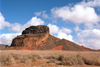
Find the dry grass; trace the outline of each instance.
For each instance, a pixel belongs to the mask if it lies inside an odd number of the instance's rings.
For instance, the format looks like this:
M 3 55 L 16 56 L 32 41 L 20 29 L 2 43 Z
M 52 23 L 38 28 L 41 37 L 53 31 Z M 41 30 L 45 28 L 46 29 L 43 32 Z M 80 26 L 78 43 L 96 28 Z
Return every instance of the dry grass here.
M 1 66 L 10 65 L 14 65 L 15 63 L 15 61 L 12 55 L 10 54 L 0 54 L 0 64 Z
M 88 57 L 83 57 L 83 60 L 85 64 L 89 65 L 93 65 L 100 66 L 100 60 L 96 57 L 97 58 L 93 57 L 86 58 Z
M 85 65 L 83 64 L 89 65 L 93 65 L 100 66 L 100 60 L 96 57 L 90 57 L 88 58 L 83 56 L 85 55 L 80 54 L 76 54 L 78 55 L 60 55 L 54 56 L 56 55 L 46 56 L 45 58 L 50 60 L 46 62 L 49 63 L 55 63 L 59 65 L 66 65 L 70 66 L 77 65 Z
M 76 64 L 76 67 L 80 66 L 81 67 L 80 65 L 91 65 L 100 66 L 100 58 L 98 53 L 98 56 L 92 56 L 88 55 L 89 56 L 82 54 L 84 53 L 70 54 L 49 54 L 51 53 L 42 55 L 40 54 L 31 52 L 29 53 L 22 53 L 18 52 L 20 53 L 16 53 L 12 52 L 14 53 L 0 53 L 0 66 L 11 66 L 9 67 L 13 66 L 11 67 L 18 65 L 26 66 L 31 67 L 35 67 L 33 66 L 40 67 L 55 67 L 53 66 L 58 67 L 69 67 L 67 66 L 72 67 L 74 67 Z M 92 53 L 90 54 L 92 55 Z
M 19 63 L 26 64 L 31 64 L 31 62 L 36 61 L 39 59 L 41 59 L 41 57 L 37 54 L 32 53 L 30 54 L 24 54 L 26 55 L 21 54 L 17 54 L 11 53 L 12 54 L 3 53 L 5 54 L 0 54 L 0 66 L 6 66 L 15 65 Z
M 56 63 L 58 65 L 70 65 L 68 66 L 77 65 L 83 65 L 84 63 L 83 59 L 81 59 L 83 58 L 77 55 L 53 55 L 45 57 L 50 60 L 46 63 Z
M 70 65 L 68 66 L 77 65 L 83 65 L 84 64 L 84 60 L 83 62 L 82 57 L 76 55 L 72 55 L 68 56 L 67 54 L 67 56 L 63 55 L 60 55 L 58 58 L 58 60 L 62 62 L 62 65 Z

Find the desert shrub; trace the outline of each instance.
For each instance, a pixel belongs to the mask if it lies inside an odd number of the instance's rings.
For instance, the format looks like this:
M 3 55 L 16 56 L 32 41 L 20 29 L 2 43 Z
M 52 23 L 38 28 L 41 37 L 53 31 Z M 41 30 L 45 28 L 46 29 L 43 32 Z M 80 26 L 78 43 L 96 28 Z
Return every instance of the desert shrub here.
M 80 65 L 84 64 L 84 63 L 81 57 L 80 57 L 76 55 L 68 55 L 70 56 L 66 55 L 59 55 L 58 60 L 59 61 L 63 62 L 62 63 L 62 65 L 70 65 L 68 66 L 75 65 Z
M 31 61 L 28 57 L 27 55 L 23 55 L 21 59 L 20 58 L 20 63 L 28 63 L 26 62 Z
M 50 60 L 46 62 L 48 63 L 55 63 L 57 61 L 54 59 L 48 59 Z
M 32 61 L 38 61 L 36 60 L 41 59 L 40 55 L 32 53 L 28 54 L 15 54 L 13 53 L 9 54 L 5 53 L 7 54 L 0 54 L 0 65 L 4 66 L 5 64 L 5 66 L 14 65 L 17 63 L 18 65 L 20 63 L 26 65 L 24 64 L 30 65 Z
M 14 65 L 15 63 L 15 61 L 12 55 L 10 54 L 0 54 L 0 65 L 3 66 L 7 65 L 5 66 L 10 65 Z
M 54 59 L 58 58 L 54 55 L 48 55 L 43 58 L 47 59 Z
M 41 59 L 40 55 L 32 53 L 28 54 L 23 55 L 20 62 L 23 63 L 29 63 L 33 61 L 38 61 L 36 60 Z
M 79 54 L 75 55 L 59 55 L 58 60 L 59 61 L 63 62 L 62 63 L 62 65 L 84 65 L 82 64 L 91 65 L 95 65 L 100 66 L 100 60 L 96 57 L 84 57 L 83 55 Z
M 56 63 L 57 61 L 57 59 L 58 55 L 48 55 L 43 58 L 48 59 L 47 63 Z
M 95 65 L 100 66 L 100 60 L 95 57 L 90 57 L 86 58 L 88 57 L 83 57 L 83 60 L 85 64 L 90 65 Z
M 24 56 L 21 54 L 17 54 L 11 53 L 11 54 L 14 58 L 15 60 L 19 60 Z
M 37 59 L 41 59 L 41 56 L 37 54 L 32 53 L 25 55 L 30 59 L 32 59 L 32 61 L 36 61 Z

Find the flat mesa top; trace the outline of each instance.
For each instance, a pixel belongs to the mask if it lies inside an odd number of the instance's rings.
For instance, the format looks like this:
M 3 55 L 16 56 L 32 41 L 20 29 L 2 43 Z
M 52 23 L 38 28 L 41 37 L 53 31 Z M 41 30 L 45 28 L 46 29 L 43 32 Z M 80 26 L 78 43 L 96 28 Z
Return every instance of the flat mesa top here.
M 38 26 L 30 26 L 30 27 L 25 29 L 22 33 L 23 34 L 38 34 L 45 33 L 49 33 L 49 27 L 44 25 L 40 25 Z

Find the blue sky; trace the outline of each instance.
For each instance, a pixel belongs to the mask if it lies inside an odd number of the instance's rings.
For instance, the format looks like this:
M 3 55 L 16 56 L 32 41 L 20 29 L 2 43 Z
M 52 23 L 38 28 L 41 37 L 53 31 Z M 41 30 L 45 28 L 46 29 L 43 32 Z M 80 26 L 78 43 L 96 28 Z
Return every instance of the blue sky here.
M 0 0 L 1 7 L 0 12 L 0 43 L 2 44 L 6 44 L 10 45 L 13 38 L 17 36 L 18 35 L 20 35 L 23 30 L 28 27 L 34 25 L 45 25 L 49 26 L 50 30 L 50 34 L 51 34 L 55 36 L 62 39 L 63 38 L 67 39 L 76 43 L 80 45 L 82 45 L 89 48 L 96 49 L 100 49 L 100 0 Z

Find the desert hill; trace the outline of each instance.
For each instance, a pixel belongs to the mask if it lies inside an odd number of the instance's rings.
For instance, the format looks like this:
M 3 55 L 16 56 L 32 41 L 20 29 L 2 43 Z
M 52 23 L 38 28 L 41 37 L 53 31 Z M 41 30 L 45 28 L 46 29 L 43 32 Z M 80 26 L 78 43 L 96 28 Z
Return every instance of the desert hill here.
M 1 49 L 6 47 L 5 46 L 4 44 L 0 44 L 0 47 Z
M 4 49 L 10 46 L 4 44 L 0 44 L 0 49 Z
M 14 47 L 16 50 L 17 47 L 21 47 L 20 50 L 35 50 L 33 49 L 40 50 L 48 50 L 52 49 L 57 50 L 61 50 L 76 51 L 91 51 L 92 49 L 87 48 L 80 46 L 77 44 L 68 40 L 62 39 L 57 38 L 49 34 L 49 27 L 48 26 L 40 25 L 38 26 L 30 26 L 30 27 L 25 29 L 22 33 L 22 35 L 15 37 L 12 42 L 11 47 Z

